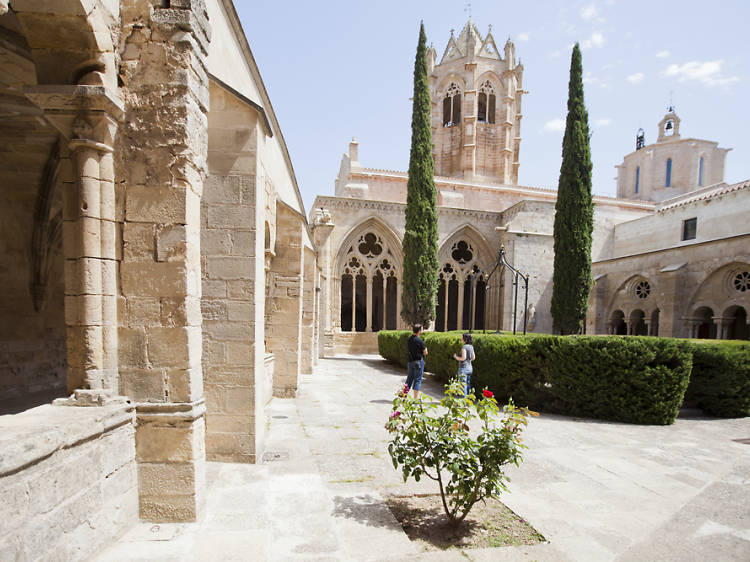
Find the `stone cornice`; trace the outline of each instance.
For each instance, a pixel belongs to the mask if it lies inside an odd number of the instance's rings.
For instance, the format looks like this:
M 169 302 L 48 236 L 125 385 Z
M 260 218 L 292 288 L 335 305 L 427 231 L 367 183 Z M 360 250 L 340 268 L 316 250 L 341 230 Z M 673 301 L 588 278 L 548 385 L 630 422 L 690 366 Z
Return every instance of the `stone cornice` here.
M 403 213 L 407 204 L 391 202 L 326 196 L 318 196 L 315 201 L 314 208 L 322 207 L 328 209 L 359 209 L 372 210 L 386 212 L 396 212 Z M 503 213 L 499 212 L 485 211 L 473 209 L 465 209 L 437 206 L 437 215 L 460 216 L 485 221 L 496 221 L 500 219 Z

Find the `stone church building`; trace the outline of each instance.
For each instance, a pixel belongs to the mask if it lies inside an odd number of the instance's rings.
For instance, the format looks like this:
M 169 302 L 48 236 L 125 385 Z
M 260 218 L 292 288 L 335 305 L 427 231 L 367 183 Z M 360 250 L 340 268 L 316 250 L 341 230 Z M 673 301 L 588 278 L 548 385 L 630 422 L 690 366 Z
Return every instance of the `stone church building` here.
M 456 38 L 452 32 L 440 61 L 433 47 L 427 52 L 432 106 L 431 120 L 437 194 L 440 268 L 435 330 L 502 329 L 523 329 L 523 282 L 519 283 L 519 303 L 510 270 L 494 269 L 502 246 L 510 263 L 529 279 L 526 327 L 534 332 L 552 332 L 551 308 L 555 190 L 518 185 L 524 70 L 509 39 L 500 51 L 490 30 L 485 36 L 470 20 Z M 592 254 L 595 281 L 587 324 L 587 333 L 646 334 L 685 337 L 713 337 L 747 339 L 750 297 L 750 182 L 723 184 L 726 150 L 715 142 L 680 136 L 680 118 L 671 107 L 658 126 L 658 142 L 647 146 L 639 133 L 638 148 L 618 166 L 617 197 L 594 196 L 595 220 Z M 320 316 L 321 345 L 325 353 L 374 349 L 376 330 L 407 327 L 398 316 L 407 173 L 361 166 L 358 143 L 353 140 L 341 162 L 333 196 L 318 196 L 310 214 L 321 267 Z
M 268 401 L 295 396 L 300 374 L 311 373 L 317 356 L 371 346 L 374 330 L 404 326 L 399 316 L 406 173 L 361 167 L 355 141 L 343 158 L 333 197 L 319 196 L 308 222 L 282 131 L 231 0 L 0 0 L 0 377 L 0 559 L 86 559 L 137 521 L 192 521 L 200 517 L 206 500 L 205 461 L 254 463 L 262 460 Z M 662 126 L 666 136 L 624 158 L 616 198 L 596 197 L 595 276 L 589 331 L 746 338 L 750 291 L 748 221 L 750 182 L 729 186 L 722 183 L 724 151 L 711 142 L 679 138 L 677 116 L 670 112 Z M 529 328 L 549 332 L 555 190 L 519 186 L 523 70 L 509 41 L 500 52 L 490 32 L 483 37 L 471 21 L 448 45 L 439 63 L 435 51 L 429 53 L 440 229 L 440 297 L 436 329 L 512 328 L 513 290 L 508 273 L 491 271 L 501 244 L 516 267 L 530 274 Z

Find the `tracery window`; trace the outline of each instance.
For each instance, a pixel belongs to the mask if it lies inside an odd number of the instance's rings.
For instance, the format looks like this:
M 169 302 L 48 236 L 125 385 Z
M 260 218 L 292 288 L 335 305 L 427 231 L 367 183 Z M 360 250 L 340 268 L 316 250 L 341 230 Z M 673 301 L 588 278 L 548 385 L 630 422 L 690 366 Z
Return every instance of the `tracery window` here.
M 377 331 L 383 329 L 397 329 L 398 274 L 395 256 L 379 234 L 373 231 L 367 231 L 358 238 L 356 242 L 348 248 L 343 264 L 340 278 L 341 330 L 346 332 L 355 331 Z
M 446 92 L 443 102 L 443 127 L 449 127 L 459 124 L 461 120 L 461 91 L 456 83 L 451 83 Z
M 487 79 L 482 85 L 479 90 L 478 99 L 478 113 L 477 118 L 479 122 L 485 122 L 491 124 L 495 124 L 495 119 L 496 97 L 494 88 L 491 82 Z
M 745 292 L 750 291 L 750 271 L 741 271 L 735 275 L 732 281 L 733 288 L 739 292 Z
M 651 289 L 649 282 L 645 280 L 641 280 L 636 283 L 634 289 L 635 296 L 640 299 L 646 299 L 650 295 Z
M 435 326 L 436 331 L 446 331 L 462 329 L 483 329 L 485 324 L 486 276 L 476 261 L 477 254 L 471 243 L 463 239 L 454 243 L 450 248 L 449 259 L 444 262 L 439 272 L 438 299 Z

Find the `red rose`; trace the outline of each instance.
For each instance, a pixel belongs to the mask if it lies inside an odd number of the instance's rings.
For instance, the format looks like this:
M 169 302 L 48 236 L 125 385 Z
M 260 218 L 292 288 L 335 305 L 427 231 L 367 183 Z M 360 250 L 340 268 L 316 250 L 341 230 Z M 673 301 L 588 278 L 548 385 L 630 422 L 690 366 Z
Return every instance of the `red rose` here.
M 491 398 L 494 396 L 493 392 L 490 391 L 486 389 L 484 390 L 483 391 L 483 396 L 487 398 Z

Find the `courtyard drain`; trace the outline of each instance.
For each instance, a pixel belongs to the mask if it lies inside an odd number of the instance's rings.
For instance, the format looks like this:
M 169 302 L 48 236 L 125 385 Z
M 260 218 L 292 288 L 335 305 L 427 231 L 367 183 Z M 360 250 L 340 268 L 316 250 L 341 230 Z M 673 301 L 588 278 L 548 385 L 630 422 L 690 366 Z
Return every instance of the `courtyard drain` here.
M 745 438 L 743 439 L 734 439 L 733 441 L 743 444 L 745 444 L 750 445 L 750 438 Z
M 376 399 L 374 400 L 370 400 L 370 403 L 379 404 L 391 404 L 392 402 L 392 400 L 380 399 Z
M 288 419 L 288 416 L 282 415 L 276 415 L 271 417 L 274 419 Z
M 289 458 L 289 452 L 266 452 L 263 456 L 263 462 L 265 463 L 288 460 Z

